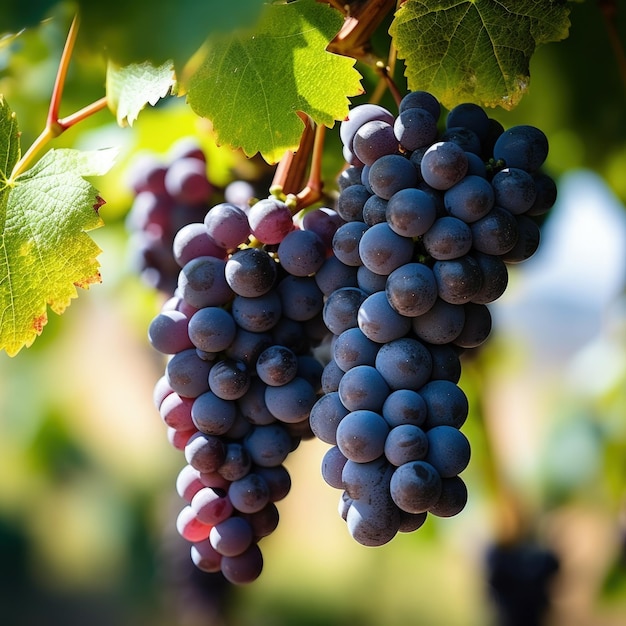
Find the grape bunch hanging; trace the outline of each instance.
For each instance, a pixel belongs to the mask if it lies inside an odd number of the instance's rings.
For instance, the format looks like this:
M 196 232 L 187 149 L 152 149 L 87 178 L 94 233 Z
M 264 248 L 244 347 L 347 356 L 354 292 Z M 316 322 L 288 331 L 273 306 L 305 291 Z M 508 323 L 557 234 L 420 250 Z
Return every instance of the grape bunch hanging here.
M 191 543 L 191 559 L 202 571 L 221 572 L 232 584 L 250 583 L 261 574 L 263 562 L 259 541 L 277 528 L 279 515 L 276 503 L 288 495 L 292 483 L 283 461 L 306 439 L 314 437 L 329 445 L 321 464 L 322 479 L 340 492 L 339 510 L 353 539 L 366 546 L 383 546 L 399 532 L 417 531 L 430 515 L 450 518 L 463 510 L 469 494 L 460 475 L 470 461 L 470 444 L 461 429 L 468 415 L 468 400 L 459 385 L 462 354 L 483 344 L 493 325 L 488 306 L 504 293 L 508 278 L 507 265 L 525 261 L 537 250 L 540 239 L 538 220 L 556 202 L 556 183 L 541 169 L 548 154 L 548 141 L 540 129 L 525 125 L 505 129 L 476 104 L 462 104 L 451 110 L 441 124 L 441 105 L 430 93 L 415 90 L 401 100 L 397 116 L 378 104 L 355 106 L 339 128 L 346 166 L 339 178 L 337 205 L 296 212 L 287 198 L 271 196 L 249 204 L 224 201 L 207 210 L 203 220 L 185 225 L 174 238 L 173 257 L 179 269 L 176 292 L 149 325 L 149 340 L 156 349 L 169 357 L 153 396 L 173 446 L 183 452 L 186 462 L 176 482 L 183 502 L 176 529 Z

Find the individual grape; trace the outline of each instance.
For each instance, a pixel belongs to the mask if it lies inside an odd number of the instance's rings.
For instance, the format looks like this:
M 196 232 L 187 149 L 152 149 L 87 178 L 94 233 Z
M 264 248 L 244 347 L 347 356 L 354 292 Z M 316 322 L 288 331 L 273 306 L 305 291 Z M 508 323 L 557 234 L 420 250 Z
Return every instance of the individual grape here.
M 201 256 L 191 260 L 181 269 L 178 280 L 178 286 L 181 295 L 187 303 L 197 308 L 209 306 L 221 306 L 229 302 L 232 297 L 232 293 L 225 279 L 225 261 L 211 256 Z
M 470 457 L 470 445 L 464 434 L 456 428 L 446 425 L 431 427 L 426 433 L 428 441 L 428 451 L 425 460 L 434 467 L 442 478 L 446 478 L 458 475 L 467 467 Z
M 431 145 L 425 153 L 422 159 L 420 168 L 421 174 L 425 182 L 433 188 L 439 190 L 447 190 L 456 184 L 464 178 L 467 172 L 468 164 L 467 157 L 463 148 L 452 142 L 439 141 Z
M 507 167 L 515 167 L 531 172 L 537 171 L 543 164 L 547 157 L 548 151 L 548 140 L 544 133 L 536 127 L 528 125 L 517 125 L 504 131 L 495 142 L 493 150 L 493 156 L 496 161 L 503 161 Z
M 449 303 L 439 297 L 430 309 L 424 313 L 412 318 L 412 329 L 417 338 L 429 343 L 438 345 L 448 343 L 454 340 L 461 332 L 465 321 L 465 311 L 461 305 Z
M 394 123 L 393 129 L 397 140 L 404 149 L 411 151 L 428 146 L 437 138 L 437 123 L 433 116 L 426 109 L 414 107 L 401 111 Z
M 362 218 L 364 223 L 369 226 L 386 221 L 386 212 L 388 201 L 374 194 L 368 198 L 363 206 Z
M 343 489 L 342 472 L 347 460 L 336 445 L 334 445 L 327 450 L 323 457 L 321 465 L 321 472 L 323 480 L 330 486 L 336 489 Z
M 488 116 L 482 107 L 474 103 L 462 103 L 452 108 L 448 114 L 446 120 L 446 128 L 460 127 L 470 129 L 477 135 L 481 142 L 487 138 L 490 132 L 490 121 Z
M 290 274 L 296 276 L 308 276 L 315 273 L 321 266 L 325 260 L 326 248 L 319 236 L 314 232 L 310 230 L 304 230 L 296 229 L 288 233 L 280 243 L 277 252 L 282 267 Z
M 469 405 L 466 395 L 460 387 L 453 382 L 446 380 L 431 380 L 420 389 L 419 393 L 426 406 L 426 418 L 422 427 L 427 430 L 443 425 L 458 429 L 464 424 L 468 415 Z
M 480 140 L 477 134 L 472 129 L 461 127 L 449 127 L 439 136 L 439 141 L 453 143 L 460 147 L 466 154 L 473 154 L 480 155 L 482 152 L 482 148 Z
M 221 560 L 221 570 L 223 575 L 230 583 L 238 585 L 251 583 L 258 578 L 261 573 L 263 566 L 263 559 L 261 551 L 256 543 L 252 543 L 249 548 L 241 554 L 234 556 L 223 556 Z
M 205 228 L 210 238 L 221 248 L 227 250 L 231 250 L 246 242 L 250 233 L 250 227 L 246 213 L 239 207 L 233 204 L 226 202 L 222 202 L 212 207 L 206 214 L 204 221 Z
M 387 461 L 383 455 L 369 462 L 359 462 L 349 459 L 345 462 L 342 472 L 342 481 L 346 494 L 353 500 L 361 500 L 366 499 L 374 493 L 383 493 L 388 490 L 393 468 Z
M 136 154 L 125 173 L 126 183 L 131 190 L 137 195 L 145 191 L 149 191 L 153 194 L 163 196 L 166 192 L 164 182 L 168 164 L 151 152 L 147 151 L 142 151 Z
M 267 484 L 270 492 L 270 502 L 276 502 L 285 498 L 291 490 L 291 478 L 287 469 L 282 465 L 267 467 L 255 466 L 254 472 L 263 478 Z
M 272 467 L 280 465 L 284 462 L 291 450 L 292 443 L 291 438 L 284 426 L 278 423 L 271 424 L 254 427 L 244 440 L 244 445 L 250 456 L 254 464 L 264 467 Z
M 361 221 L 365 204 L 372 194 L 363 184 L 357 184 L 346 188 L 338 198 L 336 210 L 341 219 L 346 222 L 357 221 Z
M 177 430 L 190 430 L 194 428 L 194 424 L 192 418 L 192 408 L 194 399 L 182 397 L 175 392 L 170 394 L 164 399 L 159 408 L 160 415 L 166 425 Z
M 385 400 L 382 409 L 382 415 L 385 420 L 392 429 L 400 425 L 408 424 L 416 426 L 422 426 L 426 420 L 427 414 L 427 407 L 425 402 L 421 395 L 416 391 L 402 388 L 392 391 Z
M 265 244 L 278 244 L 294 227 L 291 212 L 288 206 L 283 202 L 275 198 L 271 197 L 256 202 L 247 213 L 248 221 L 252 235 L 261 242 Z
M 399 155 L 385 155 L 376 160 L 370 167 L 368 178 L 369 183 L 373 192 L 382 198 L 388 200 L 397 192 L 403 189 L 415 186 L 418 180 L 417 171 L 411 162 L 403 156 Z
M 317 285 L 324 296 L 328 296 L 336 290 L 342 287 L 357 287 L 357 267 L 353 266 L 349 266 L 342 262 L 334 255 L 326 258 L 321 268 L 316 272 L 314 277 Z
M 195 494 L 204 487 L 204 486 L 200 479 L 200 472 L 191 466 L 186 464 L 180 471 L 176 480 L 176 490 L 179 496 L 189 503 L 190 503 Z
M 340 380 L 338 392 L 341 403 L 351 411 L 366 409 L 372 411 L 380 411 L 386 398 L 389 394 L 390 390 L 385 380 L 375 367 L 368 365 L 358 365 L 348 370 Z
M 215 472 L 221 465 L 224 461 L 226 452 L 225 446 L 223 442 L 219 437 L 198 432 L 197 431 L 189 440 L 185 448 L 185 456 L 187 463 L 199 471 L 204 473 Z
M 381 494 L 377 499 L 353 501 L 347 511 L 346 522 L 350 535 L 360 544 L 373 547 L 384 545 L 393 539 L 397 533 L 400 523 L 400 512 L 388 496 Z
M 466 152 L 468 163 L 467 177 L 472 176 L 477 176 L 484 179 L 488 177 L 486 165 L 481 156 L 470 152 Z M 483 145 L 483 151 L 485 148 Z
M 325 207 L 315 209 L 307 211 L 302 218 L 302 229 L 315 232 L 322 241 L 325 248 L 328 249 L 331 247 L 332 239 L 336 230 L 344 222 L 335 210 Z
M 428 231 L 424 234 L 422 242 L 427 253 L 433 258 L 437 260 L 449 260 L 458 258 L 463 256 L 469 252 L 472 246 L 472 233 L 469 226 L 460 219 L 450 216 L 444 216 L 437 219 Z
M 397 466 L 410 462 L 424 459 L 427 453 L 429 443 L 425 432 L 419 427 L 413 424 L 401 424 L 392 428 L 389 432 L 385 441 L 384 452 L 386 458 L 392 465 Z
M 423 526 L 428 516 L 428 512 L 424 512 L 415 514 L 400 510 L 400 525 L 398 529 L 398 532 L 408 533 L 417 530 Z
M 355 184 L 361 184 L 361 174 L 363 167 L 361 166 L 354 166 L 350 165 L 341 171 L 340 175 L 337 179 L 337 183 L 340 191 L 342 192 L 348 187 Z
M 483 277 L 477 262 L 472 256 L 467 255 L 454 259 L 436 261 L 432 267 L 437 285 L 439 298 L 451 304 L 463 304 L 470 301 L 481 290 Z
M 514 215 L 518 215 L 527 212 L 534 204 L 536 197 L 536 190 L 533 177 L 527 172 L 521 169 L 512 167 L 507 167 L 497 172 L 492 179 L 491 184 L 494 191 L 495 203 L 502 208 L 507 210 Z
M 187 349 L 173 355 L 166 365 L 165 374 L 168 383 L 175 392 L 182 396 L 190 398 L 195 398 L 208 389 L 207 379 L 211 368 L 211 364 L 199 358 L 195 349 Z
M 481 288 L 478 293 L 473 296 L 471 302 L 482 304 L 487 304 L 496 300 L 505 292 L 508 282 L 508 271 L 503 258 L 497 256 L 484 254 L 474 251 L 472 255 L 478 264 L 483 278 Z M 518 237 L 519 242 L 522 237 Z
M 502 208 L 495 206 L 487 215 L 471 224 L 470 228 L 472 233 L 473 247 L 480 252 L 487 254 L 498 255 L 503 255 L 510 251 L 515 245 L 519 234 L 517 222 L 512 214 L 508 211 Z
M 168 194 L 178 202 L 185 204 L 194 205 L 200 204 L 208 202 L 213 192 L 213 188 L 207 177 L 206 164 L 199 159 L 187 157 L 174 160 L 168 167 L 165 174 L 164 183 L 165 189 Z
M 242 362 L 231 359 L 223 359 L 214 364 L 210 370 L 208 376 L 209 389 L 218 397 L 225 400 L 235 400 L 243 396 L 250 386 L 250 374 L 246 365 Z
M 298 360 L 296 354 L 291 350 L 284 346 L 273 344 L 267 348 L 260 354 L 256 364 L 256 368 L 257 374 L 262 381 L 268 385 L 273 386 L 277 386 L 284 385 L 292 380 L 296 375 L 298 367 Z
M 220 573 L 222 557 L 212 546 L 208 538 L 206 540 L 194 542 L 191 548 L 191 559 L 195 566 L 200 570 L 207 573 Z
M 189 430 L 177 430 L 168 426 L 166 432 L 168 441 L 175 449 L 183 451 L 190 440 L 198 431 L 194 428 Z
M 437 299 L 437 285 L 432 270 L 425 265 L 418 263 L 409 263 L 394 270 L 387 278 L 385 292 L 390 305 L 400 314 L 409 317 L 416 317 L 426 312 L 433 306 Z
M 468 499 L 468 493 L 466 483 L 458 476 L 451 476 L 453 477 L 442 478 L 441 483 L 442 484 L 441 495 L 435 504 L 429 508 L 428 512 L 439 517 L 451 517 L 460 513 L 464 508 Z
M 483 217 L 493 208 L 495 201 L 495 197 L 493 187 L 486 179 L 479 176 L 469 174 L 453 186 L 446 190 L 444 194 L 444 204 L 448 213 L 452 216 L 460 219 L 467 223 L 473 222 Z
M 314 278 L 310 276 L 300 276 L 286 275 L 279 283 L 277 287 L 277 292 L 279 295 L 282 308 L 282 312 L 284 316 L 293 320 L 304 322 L 312 319 L 322 312 L 324 304 L 324 298 Z
M 250 208 L 250 202 L 255 194 L 254 187 L 248 182 L 244 180 L 236 180 L 227 184 L 224 190 L 224 198 L 225 202 L 236 205 L 246 211 Z
M 277 264 L 266 251 L 256 248 L 244 248 L 233 253 L 225 264 L 225 279 L 229 286 L 236 295 L 252 298 L 264 295 L 273 287 L 277 277 Z
M 248 520 L 253 530 L 254 537 L 258 540 L 271 534 L 277 528 L 279 521 L 279 513 L 277 507 L 273 502 L 269 502 L 264 508 L 256 512 L 248 514 L 240 514 L 240 516 Z
M 216 396 L 213 392 L 209 391 L 197 397 L 193 402 L 191 409 L 191 417 L 196 428 L 201 432 L 211 435 L 223 435 L 233 426 L 237 413 L 235 404 L 229 401 Z
M 211 526 L 200 521 L 191 506 L 187 505 L 180 512 L 176 521 L 176 528 L 181 537 L 190 542 L 198 542 L 207 539 L 211 530 Z
M 454 340 L 455 345 L 465 348 L 474 348 L 483 344 L 490 334 L 492 327 L 492 319 L 490 311 L 486 305 L 473 302 L 469 302 L 464 305 L 465 309 L 465 322 L 462 331 Z
M 200 256 L 210 256 L 223 259 L 226 255 L 226 251 L 210 238 L 203 223 L 197 222 L 193 222 L 183 226 L 174 237 L 172 247 L 172 252 L 175 262 L 182 268 L 187 263 L 193 259 Z
M 208 487 L 202 487 L 193 497 L 191 501 L 190 506 L 198 519 L 205 524 L 213 526 L 229 518 L 232 514 L 234 509 L 231 502 L 224 492 Z
M 349 328 L 358 326 L 357 317 L 359 309 L 362 302 L 368 297 L 366 293 L 357 287 L 344 287 L 336 290 L 329 295 L 323 306 L 323 318 L 326 325 L 331 333 L 338 335 Z
M 192 348 L 193 344 L 188 335 L 188 325 L 189 321 L 186 315 L 179 311 L 173 310 L 162 311 L 152 319 L 148 329 L 148 339 L 153 348 L 164 354 L 175 354 L 184 350 Z
M 433 198 L 423 190 L 415 188 L 407 188 L 397 191 L 387 202 L 385 218 L 390 228 L 397 234 L 406 237 L 417 237 L 425 234 L 435 221 L 437 212 Z
M 225 357 L 242 362 L 250 368 L 254 367 L 261 352 L 272 344 L 272 337 L 269 333 L 249 331 L 237 326 L 235 337 L 223 353 Z M 277 327 L 275 326 L 272 331 Z
M 233 557 L 242 554 L 253 542 L 253 532 L 250 523 L 242 517 L 238 516 L 232 516 L 214 525 L 210 532 L 209 537 L 211 544 L 217 552 L 224 556 Z
M 445 344 L 429 344 L 428 348 L 431 354 L 433 362 L 433 366 L 431 376 L 431 380 L 445 380 L 456 383 L 460 380 L 461 372 L 461 364 L 459 356 L 460 351 L 452 344 L 449 343 Z
M 242 478 L 231 483 L 228 489 L 228 497 L 237 511 L 244 513 L 253 513 L 261 510 L 269 501 L 269 487 L 263 478 L 252 471 Z
M 321 380 L 321 385 L 323 394 L 327 394 L 338 390 L 339 382 L 344 373 L 337 365 L 335 361 L 332 358 L 326 365 L 323 370 Z
M 359 242 L 359 254 L 363 264 L 374 273 L 388 275 L 395 269 L 411 261 L 413 254 L 413 239 L 399 235 L 393 231 L 387 223 L 381 223 L 368 228 L 363 234 Z
M 266 425 L 276 421 L 276 419 L 268 409 L 265 402 L 265 390 L 267 386 L 259 377 L 252 377 L 249 388 L 244 395 L 236 400 L 238 410 L 249 423 L 255 425 Z
M 441 494 L 441 478 L 437 471 L 429 462 L 419 460 L 406 463 L 396 468 L 391 478 L 390 485 L 390 491 L 392 499 L 399 508 L 409 513 L 422 513 L 428 511 L 438 500 Z
M 354 136 L 352 150 L 359 160 L 366 165 L 371 165 L 379 158 L 385 155 L 398 153 L 398 141 L 394 133 L 394 125 L 381 120 L 372 120 L 362 125 L 357 131 Z
M 298 364 L 297 371 L 297 376 L 307 381 L 318 395 L 321 391 L 321 386 L 320 382 L 324 366 L 320 360 L 312 354 L 302 354 L 297 357 Z M 327 330 L 324 326 L 324 336 L 327 337 Z
M 431 94 L 425 91 L 416 90 L 407 93 L 401 100 L 398 108 L 400 113 L 411 108 L 422 108 L 428 111 L 436 122 L 439 119 L 441 108 L 439 101 Z
M 518 236 L 515 245 L 508 251 L 501 255 L 501 259 L 506 263 L 512 264 L 524 261 L 531 257 L 537 250 L 539 246 L 541 235 L 539 227 L 533 219 L 524 214 L 515 216 L 517 227 Z
M 390 124 L 393 124 L 395 119 L 392 113 L 383 107 L 379 105 L 367 103 L 353 107 L 350 111 L 346 119 L 341 122 L 339 129 L 340 137 L 343 144 L 350 150 L 352 150 L 354 137 L 359 128 L 367 122 L 374 120 L 380 120 L 385 121 Z
M 200 143 L 196 137 L 192 136 L 183 136 L 175 141 L 170 147 L 167 152 L 167 159 L 172 162 L 178 159 L 193 158 L 198 160 L 206 164 L 207 160 L 206 156 Z
M 376 367 L 392 390 L 405 389 L 417 391 L 429 380 L 432 369 L 432 358 L 428 349 L 419 341 L 410 337 L 401 337 L 401 338 L 388 342 L 381 346 L 376 357 Z
M 393 309 L 384 291 L 379 291 L 369 295 L 360 305 L 357 316 L 358 326 L 365 336 L 371 340 L 383 344 L 401 338 L 411 329 L 411 319 L 400 314 Z
M 252 332 L 266 332 L 273 328 L 278 322 L 282 314 L 282 306 L 280 296 L 274 291 L 270 291 L 262 295 L 251 298 L 238 295 L 233 299 L 231 313 L 237 325 L 246 330 Z
M 357 274 L 357 286 L 368 295 L 380 291 L 384 291 L 387 283 L 387 275 L 381 274 L 377 274 L 373 272 L 365 266 L 363 265 L 358 267 Z
M 346 265 L 356 267 L 362 265 L 361 259 L 359 253 L 359 243 L 368 226 L 364 223 L 359 221 L 352 221 L 344 224 L 337 229 L 333 238 L 332 247 L 335 258 Z
M 380 414 L 370 410 L 357 410 L 349 413 L 340 421 L 337 427 L 337 445 L 344 456 L 357 463 L 365 463 L 373 461 L 382 455 L 384 450 L 384 443 L 390 428 Z
M 268 386 L 265 392 L 265 398 L 266 404 L 270 412 L 280 421 L 286 423 L 297 423 L 302 421 L 308 419 L 311 409 L 317 400 L 315 391 L 311 384 L 303 378 L 296 377 L 284 385 L 274 387 Z
M 225 350 L 231 344 L 235 337 L 236 333 L 236 325 L 230 313 L 221 307 L 205 307 L 200 309 L 193 315 L 189 321 L 188 328 L 189 337 L 195 347 L 203 351 L 216 353 Z
M 360 365 L 373 365 L 380 345 L 367 337 L 357 326 L 346 330 L 335 338 L 332 349 L 333 358 L 338 367 L 345 372 L 354 367 Z
M 343 404 L 340 399 L 338 391 L 331 391 L 323 394 L 316 402 L 311 409 L 310 416 L 310 427 L 316 437 L 323 442 L 336 445 L 336 432 L 338 424 L 350 411 Z
M 252 464 L 250 456 L 242 444 L 235 441 L 230 441 L 226 446 L 226 454 L 224 462 L 217 471 L 222 476 L 230 482 L 240 479 L 250 471 Z M 240 434 L 235 438 L 241 439 Z M 225 434 L 229 436 L 229 431 Z
M 555 203 L 557 198 L 557 188 L 554 179 L 548 175 L 542 172 L 534 172 L 534 181 L 536 193 L 535 201 L 526 214 L 532 216 L 538 216 L 543 215 L 550 210 Z

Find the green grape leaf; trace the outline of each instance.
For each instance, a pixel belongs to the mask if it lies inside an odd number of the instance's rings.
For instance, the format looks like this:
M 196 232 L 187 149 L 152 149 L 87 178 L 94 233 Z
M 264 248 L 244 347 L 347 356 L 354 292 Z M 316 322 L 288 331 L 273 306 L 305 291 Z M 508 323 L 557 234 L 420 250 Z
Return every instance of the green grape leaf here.
M 118 66 L 112 62 L 108 63 L 106 83 L 107 99 L 110 107 L 115 114 L 119 126 L 132 126 L 141 111 L 148 104 L 153 106 L 173 90 L 176 80 L 172 61 L 170 60 L 159 66 L 155 66 L 148 61 L 122 66 Z
M 563 0 L 443 0 L 435 1 L 407 0 L 396 13 L 389 30 L 398 52 L 398 57 L 404 59 L 409 90 L 429 90 L 449 109 L 462 102 L 473 102 L 488 107 L 500 106 L 508 110 L 514 108 L 528 89 L 530 80 L 529 61 L 537 46 L 566 38 L 569 31 L 569 10 Z
M 78 44 L 98 52 L 105 49 L 108 57 L 120 65 L 124 65 L 149 60 L 159 65 L 171 58 L 179 70 L 199 48 L 210 33 L 230 31 L 242 25 L 249 26 L 255 23 L 265 0 L 236 0 L 225 5 L 223 0 L 187 0 L 167 1 L 141 0 L 108 0 L 104 3 L 91 0 L 78 0 L 81 22 Z
M 291 3 L 266 5 L 255 30 L 242 30 L 230 35 L 213 35 L 207 42 L 207 54 L 197 71 L 191 76 L 188 86 L 188 102 L 196 113 L 211 120 L 218 141 L 243 150 L 249 157 L 259 152 L 270 163 L 278 162 L 286 150 L 297 148 L 304 126 L 297 112 L 308 114 L 317 123 L 332 127 L 336 121 L 346 118 L 349 107 L 349 97 L 362 92 L 361 77 L 354 67 L 354 59 L 330 53 L 325 49 L 341 27 L 344 17 L 330 6 L 311 0 L 297 0 Z
M 77 295 L 76 287 L 88 288 L 90 284 L 101 282 L 97 258 L 100 248 L 85 232 L 103 225 L 98 211 L 103 202 L 96 190 L 83 176 L 103 175 L 112 165 L 115 150 L 84 152 L 68 149 L 50 150 L 30 169 L 13 180 L 9 176 L 19 157 L 19 134 L 16 118 L 4 101 L 0 100 L 0 348 L 12 356 L 32 344 L 47 322 L 47 306 L 60 315 Z

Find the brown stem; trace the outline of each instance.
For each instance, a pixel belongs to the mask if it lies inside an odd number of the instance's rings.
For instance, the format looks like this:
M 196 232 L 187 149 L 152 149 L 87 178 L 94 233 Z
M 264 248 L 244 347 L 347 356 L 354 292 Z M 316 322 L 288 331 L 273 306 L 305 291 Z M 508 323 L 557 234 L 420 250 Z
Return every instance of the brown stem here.
M 353 8 L 349 4 L 349 12 L 340 31 L 329 45 L 328 51 L 355 58 L 374 66 L 378 60 L 371 54 L 370 37 L 391 9 L 395 7 L 396 0 L 367 0 Z
M 310 155 L 314 144 L 315 126 L 310 117 L 302 113 L 298 113 L 305 125 L 297 151 L 286 151 L 279 163 L 275 171 L 272 183 L 271 188 L 285 194 L 296 194 L 303 187 L 306 175 Z
M 72 21 L 61 57 L 51 97 L 46 126 L 52 127 L 57 123 L 61 100 L 72 53 L 78 32 L 79 19 L 76 15 Z
M 296 205 L 297 211 L 310 206 L 321 199 L 323 186 L 322 171 L 322 161 L 326 127 L 322 124 L 316 127 L 312 156 L 311 157 L 311 167 L 308 180 L 306 186 L 296 196 L 297 201 Z

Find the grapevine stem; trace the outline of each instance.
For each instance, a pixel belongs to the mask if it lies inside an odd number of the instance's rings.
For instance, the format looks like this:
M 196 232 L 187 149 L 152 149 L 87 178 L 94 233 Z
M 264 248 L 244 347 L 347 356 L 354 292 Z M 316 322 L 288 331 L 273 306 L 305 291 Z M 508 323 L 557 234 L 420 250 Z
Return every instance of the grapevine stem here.
M 38 156 L 52 140 L 74 125 L 106 107 L 108 98 L 104 97 L 82 108 L 78 111 L 62 119 L 58 118 L 61 101 L 68 69 L 78 30 L 78 16 L 72 21 L 61 57 L 57 74 L 51 97 L 45 128 L 21 157 L 14 167 L 9 180 L 13 181 L 28 169 Z
M 54 126 L 58 120 L 58 117 L 63 91 L 71 57 L 78 32 L 79 19 L 76 15 L 71 23 L 59 64 L 56 78 L 51 97 L 46 126 L 50 127 Z
M 297 209 L 299 210 L 313 204 L 321 198 L 323 185 L 322 176 L 322 158 L 326 128 L 323 124 L 319 124 L 316 128 L 313 148 L 311 160 L 311 167 L 307 183 L 303 190 L 297 194 Z

